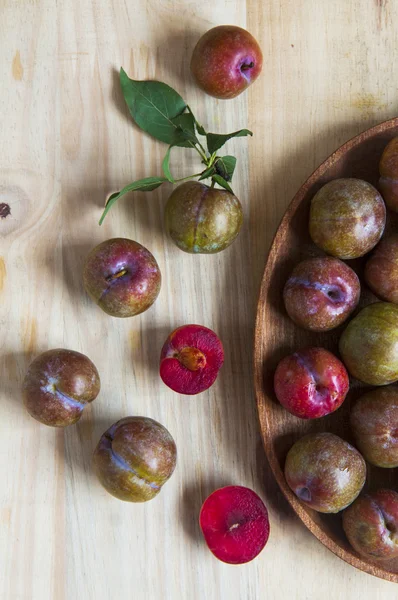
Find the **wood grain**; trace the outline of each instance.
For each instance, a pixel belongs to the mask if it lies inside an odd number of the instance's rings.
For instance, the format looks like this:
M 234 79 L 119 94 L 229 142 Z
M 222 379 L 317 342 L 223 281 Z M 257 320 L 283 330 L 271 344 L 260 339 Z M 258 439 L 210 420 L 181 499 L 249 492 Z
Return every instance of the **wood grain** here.
M 287 484 L 284 475 L 284 465 L 287 452 L 295 441 L 308 432 L 330 431 L 353 443 L 349 419 L 353 401 L 370 387 L 357 381 L 351 381 L 351 389 L 342 407 L 336 412 L 324 418 L 313 421 L 300 420 L 286 411 L 276 400 L 273 387 L 273 379 L 276 366 L 282 357 L 300 348 L 314 346 L 326 347 L 334 353 L 338 353 L 338 342 L 346 323 L 327 334 L 314 333 L 300 329 L 289 319 L 283 306 L 283 287 L 293 268 L 298 262 L 307 258 L 324 255 L 311 241 L 308 230 L 309 209 L 313 196 L 326 182 L 342 177 L 354 177 L 367 180 L 376 187 L 379 177 L 378 167 L 383 150 L 388 142 L 398 134 L 398 117 L 370 129 L 351 140 L 338 149 L 313 173 L 296 194 L 278 229 L 268 257 L 260 292 L 256 324 L 254 360 L 255 386 L 261 429 L 265 450 L 272 470 L 283 492 L 299 517 L 323 544 L 348 563 L 370 574 L 398 583 L 398 560 L 381 561 L 365 560 L 352 550 L 342 530 L 341 515 L 325 515 L 306 508 L 294 495 Z M 396 488 L 396 475 L 392 469 L 380 469 L 368 465 L 365 489 Z M 363 283 L 359 308 L 378 300 Z M 363 282 L 362 276 L 367 257 L 349 262 Z M 397 216 L 388 212 L 386 230 L 396 231 Z
M 83 0 L 0 0 L 0 71 L 2 79 L 0 99 L 0 202 L 10 203 L 11 216 L 0 220 L 0 254 L 4 263 L 0 301 L 0 413 L 2 488 L 0 494 L 0 597 L 7 599 L 108 599 L 119 597 L 176 599 L 338 598 L 371 597 L 376 600 L 393 597 L 395 586 L 354 570 L 329 552 L 303 527 L 281 494 L 266 463 L 259 435 L 252 379 L 252 341 L 257 294 L 269 246 L 283 212 L 298 188 L 319 163 L 344 141 L 375 123 L 396 115 L 398 101 L 396 60 L 398 9 L 396 3 L 353 0 L 331 3 L 315 1 L 259 0 L 149 0 L 142 2 Z M 122 100 L 115 74 L 121 65 L 135 78 L 160 78 L 179 90 L 210 129 L 222 132 L 249 126 L 255 133 L 254 138 L 233 140 L 226 148 L 239 159 L 234 188 L 243 203 L 246 221 L 239 239 L 221 255 L 196 257 L 183 254 L 166 239 L 163 230 L 163 209 L 170 187 L 145 195 L 134 194 L 117 205 L 101 229 L 97 224 L 106 194 L 137 178 L 158 174 L 165 147 L 134 128 Z M 116 419 L 130 414 L 145 415 L 163 422 L 175 437 L 179 451 L 178 469 L 157 499 L 141 507 L 117 502 L 105 493 L 91 474 L 91 453 L 102 432 Z M 128 322 L 111 319 L 94 306 L 84 294 L 81 283 L 81 265 L 90 247 L 111 236 L 128 236 L 147 246 L 157 258 L 165 281 L 159 298 L 152 310 Z M 59 345 L 87 353 L 101 372 L 103 392 L 77 426 L 63 432 L 41 427 L 25 415 L 20 398 L 20 384 L 30 359 L 41 351 Z M 253 487 L 270 507 L 271 539 L 261 556 L 246 567 L 236 568 L 216 562 L 205 546 L 196 523 L 201 503 L 210 491 L 231 482 Z M 209 28 L 227 22 L 247 27 L 258 39 L 265 53 L 264 74 L 248 92 L 230 103 L 204 96 L 193 84 L 189 74 L 189 57 L 197 38 Z M 201 323 L 217 330 L 228 352 L 222 374 L 210 392 L 194 399 L 180 397 L 163 387 L 157 373 L 158 352 L 169 330 L 186 322 Z M 199 166 L 188 150 L 180 159 L 173 153 L 172 167 L 177 177 Z

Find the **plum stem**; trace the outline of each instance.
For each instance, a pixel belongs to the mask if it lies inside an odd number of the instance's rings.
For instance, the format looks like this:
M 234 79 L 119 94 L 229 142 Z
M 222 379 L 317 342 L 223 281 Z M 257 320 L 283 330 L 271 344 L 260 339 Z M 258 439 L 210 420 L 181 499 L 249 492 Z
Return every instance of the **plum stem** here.
M 241 66 L 241 70 L 244 71 L 248 70 L 254 67 L 254 62 L 252 61 L 248 64 L 244 64 Z
M 107 281 L 113 281 L 122 277 L 127 274 L 127 269 L 122 269 L 116 273 L 111 275 L 107 277 Z

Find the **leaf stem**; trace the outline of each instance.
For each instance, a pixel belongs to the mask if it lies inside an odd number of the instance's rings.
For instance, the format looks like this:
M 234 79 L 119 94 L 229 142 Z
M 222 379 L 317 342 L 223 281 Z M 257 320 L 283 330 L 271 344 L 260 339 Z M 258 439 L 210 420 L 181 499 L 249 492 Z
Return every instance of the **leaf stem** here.
M 199 141 L 198 143 L 201 148 L 201 149 L 196 146 L 197 145 L 192 142 L 190 142 L 192 148 L 196 150 L 199 154 L 206 165 L 208 166 L 208 157 L 206 156 L 206 152 L 202 145 L 201 145 Z
M 215 183 L 214 179 L 212 179 L 211 186 L 211 188 L 214 188 L 215 187 Z
M 177 179 L 175 179 L 175 183 L 177 183 L 185 181 L 193 178 L 198 177 L 203 174 L 201 173 L 203 172 L 195 174 L 194 174 L 187 176 L 183 178 Z

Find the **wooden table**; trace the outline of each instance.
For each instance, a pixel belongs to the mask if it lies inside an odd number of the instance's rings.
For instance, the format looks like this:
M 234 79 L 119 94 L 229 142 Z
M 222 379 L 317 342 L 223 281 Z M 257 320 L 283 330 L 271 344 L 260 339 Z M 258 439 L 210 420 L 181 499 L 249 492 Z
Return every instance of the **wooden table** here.
M 11 216 L 0 220 L 0 361 L 1 387 L 0 598 L 32 600 L 184 599 L 195 600 L 397 598 L 397 587 L 354 570 L 331 554 L 297 520 L 276 487 L 265 460 L 259 436 L 252 382 L 252 338 L 258 288 L 270 242 L 280 219 L 293 194 L 315 167 L 345 140 L 376 123 L 396 115 L 398 98 L 397 26 L 398 4 L 392 0 L 293 1 L 288 0 L 116 1 L 0 0 L 1 129 L 0 136 L 0 201 L 11 205 Z M 225 132 L 249 126 L 255 137 L 231 141 L 226 148 L 239 159 L 234 188 L 244 207 L 246 225 L 233 247 L 216 256 L 193 256 L 182 253 L 166 238 L 163 229 L 163 209 L 170 187 L 144 195 L 135 194 L 119 201 L 101 228 L 97 224 L 106 194 L 137 178 L 158 174 L 166 147 L 143 134 L 131 123 L 120 92 L 117 73 L 121 65 L 136 79 L 157 78 L 176 87 L 210 129 Z M 91 454 L 101 434 L 114 421 L 129 414 L 151 416 L 166 425 L 175 437 L 179 451 L 177 470 L 157 499 L 137 506 L 115 500 L 101 488 L 91 471 Z M 82 262 L 91 246 L 113 236 L 131 237 L 148 247 L 156 256 L 163 274 L 162 294 L 149 312 L 129 320 L 114 320 L 100 311 L 85 295 L 81 281 Z M 24 413 L 20 395 L 21 382 L 30 360 L 44 349 L 64 346 L 87 353 L 101 371 L 102 393 L 77 425 L 61 431 L 41 426 Z M 207 550 L 197 525 L 201 502 L 214 488 L 231 483 L 251 486 L 263 497 L 270 510 L 271 538 L 264 552 L 251 564 L 236 568 L 218 562 Z M 261 79 L 237 100 L 224 102 L 206 96 L 194 86 L 189 73 L 189 57 L 199 36 L 212 26 L 231 22 L 249 29 L 262 44 L 265 62 Z M 194 321 L 216 329 L 225 344 L 226 363 L 214 388 L 196 398 L 181 397 L 162 385 L 157 372 L 159 352 L 164 339 L 174 327 Z M 188 150 L 172 160 L 176 176 L 195 171 L 197 160 Z

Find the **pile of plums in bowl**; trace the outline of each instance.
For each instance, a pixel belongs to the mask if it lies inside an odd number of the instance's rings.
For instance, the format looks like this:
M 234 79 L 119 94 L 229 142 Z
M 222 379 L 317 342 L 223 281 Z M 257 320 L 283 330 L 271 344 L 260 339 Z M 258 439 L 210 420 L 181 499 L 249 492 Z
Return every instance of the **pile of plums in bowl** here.
M 287 453 L 284 470 L 287 484 L 303 504 L 321 513 L 341 513 L 343 529 L 348 541 L 356 552 L 370 560 L 388 560 L 398 556 L 398 492 L 373 485 L 380 477 L 372 478 L 371 490 L 364 492 L 369 466 L 378 470 L 398 468 L 398 236 L 393 230 L 393 219 L 385 208 L 398 213 L 398 138 L 394 138 L 386 147 L 381 159 L 379 191 L 367 181 L 354 178 L 334 179 L 323 185 L 312 198 L 309 215 L 309 231 L 312 242 L 325 254 L 298 261 L 285 282 L 283 292 L 284 307 L 288 316 L 297 327 L 312 332 L 317 341 L 314 346 L 301 348 L 281 358 L 274 373 L 274 393 L 281 405 L 298 419 L 319 419 L 318 425 L 292 445 Z M 334 414 L 345 402 L 349 403 L 349 438 L 355 445 L 328 430 Z M 336 328 L 339 336 L 338 352 L 331 352 L 329 337 Z M 374 294 L 370 303 L 364 305 L 364 289 Z M 353 401 L 350 389 L 355 390 Z

